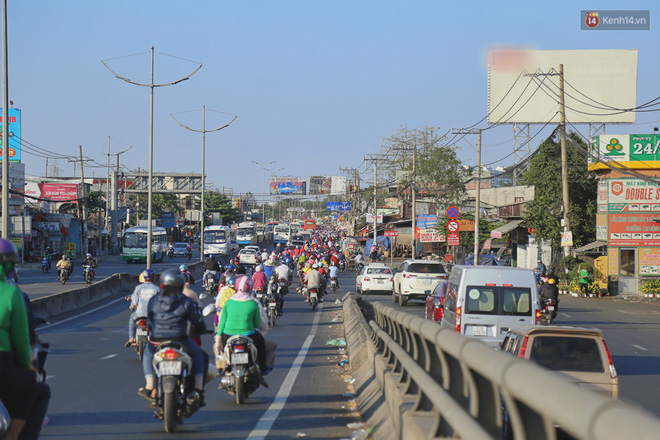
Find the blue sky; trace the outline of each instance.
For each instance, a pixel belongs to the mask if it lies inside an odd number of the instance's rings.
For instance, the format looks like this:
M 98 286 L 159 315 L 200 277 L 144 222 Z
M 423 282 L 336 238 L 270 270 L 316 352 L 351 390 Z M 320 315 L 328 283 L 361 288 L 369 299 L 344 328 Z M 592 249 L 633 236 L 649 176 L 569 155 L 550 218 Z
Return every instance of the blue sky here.
M 183 130 L 169 115 L 174 112 L 185 125 L 201 129 L 201 106 L 239 116 L 229 128 L 207 135 L 207 176 L 218 188 L 231 187 L 236 192 L 262 193 L 262 169 L 250 161 L 276 162 L 271 169 L 284 168 L 280 175 L 339 175 L 338 167 L 357 167 L 365 154 L 376 153 L 383 140 L 403 126 L 413 128 L 426 124 L 448 129 L 470 126 L 486 115 L 487 84 L 486 53 L 493 46 L 512 45 L 540 49 L 639 49 L 638 104 L 660 96 L 658 77 L 660 70 L 660 36 L 654 22 L 657 2 L 543 2 L 347 1 L 154 1 L 25 1 L 9 0 L 9 96 L 22 111 L 22 139 L 58 154 L 75 156 L 82 144 L 85 156 L 106 164 L 107 138 L 111 137 L 111 154 L 134 145 L 120 160 L 128 169 L 148 168 L 149 90 L 119 81 L 102 65 L 101 60 L 141 53 L 107 62 L 117 72 L 139 82 L 149 82 L 149 47 L 156 48 L 156 82 L 166 83 L 188 74 L 198 61 L 204 67 L 189 80 L 175 86 L 155 90 L 154 171 L 201 172 L 201 135 Z M 580 9 L 651 9 L 651 31 L 580 31 Z M 484 133 L 483 163 L 492 162 L 512 153 L 512 126 L 502 126 Z M 638 114 L 638 126 L 610 127 L 607 132 L 650 132 L 660 119 L 660 112 Z M 24 150 L 23 159 L 29 175 L 45 175 L 46 159 Z M 232 116 L 207 111 L 207 130 L 226 123 Z M 468 164 L 476 163 L 475 151 L 465 144 L 458 155 Z M 63 175 L 73 175 L 73 163 L 57 160 Z M 85 175 L 105 176 L 105 167 L 89 168 Z M 511 165 L 512 157 L 497 164 Z

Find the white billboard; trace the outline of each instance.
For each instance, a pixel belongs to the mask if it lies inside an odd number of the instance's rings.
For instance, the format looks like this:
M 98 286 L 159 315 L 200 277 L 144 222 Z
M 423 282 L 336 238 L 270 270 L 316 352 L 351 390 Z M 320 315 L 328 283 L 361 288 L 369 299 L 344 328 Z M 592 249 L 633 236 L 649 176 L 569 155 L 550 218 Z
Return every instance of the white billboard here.
M 490 124 L 501 123 L 538 124 L 559 123 L 559 75 L 531 77 L 525 74 L 559 72 L 559 65 L 563 63 L 566 118 L 569 123 L 635 123 L 635 112 L 622 112 L 617 109 L 636 108 L 636 95 L 638 50 L 526 50 L 493 50 L 488 53 L 488 120 Z

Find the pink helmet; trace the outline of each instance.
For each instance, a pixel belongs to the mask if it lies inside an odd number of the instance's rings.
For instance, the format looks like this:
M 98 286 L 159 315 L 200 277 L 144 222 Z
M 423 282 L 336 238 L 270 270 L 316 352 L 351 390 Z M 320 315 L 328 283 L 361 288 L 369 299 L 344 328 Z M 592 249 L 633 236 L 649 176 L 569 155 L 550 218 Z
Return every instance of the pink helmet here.
M 247 276 L 242 276 L 236 280 L 235 283 L 235 288 L 237 292 L 245 292 L 250 293 L 252 290 L 252 280 Z

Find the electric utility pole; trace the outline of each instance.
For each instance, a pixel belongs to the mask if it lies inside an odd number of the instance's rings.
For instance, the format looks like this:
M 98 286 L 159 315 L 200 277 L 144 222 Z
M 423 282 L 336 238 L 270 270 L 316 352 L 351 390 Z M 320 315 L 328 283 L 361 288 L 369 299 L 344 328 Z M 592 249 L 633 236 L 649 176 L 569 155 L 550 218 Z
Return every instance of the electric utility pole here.
M 477 158 L 476 175 L 476 186 L 475 209 L 475 219 L 474 242 L 474 265 L 478 266 L 478 259 L 480 248 L 479 232 L 480 210 L 480 197 L 481 175 L 481 144 L 482 134 L 481 136 L 482 129 L 471 128 L 473 129 L 452 129 L 452 134 L 458 134 L 463 136 L 469 134 L 478 134 Z
M 378 219 L 377 210 L 377 197 L 378 177 L 377 173 L 378 169 L 378 161 L 386 160 L 388 158 L 384 155 L 380 154 L 372 154 L 364 157 L 365 162 L 370 160 L 373 164 L 374 168 L 374 180 L 373 184 L 374 188 L 373 193 L 373 244 L 377 246 L 377 217 Z

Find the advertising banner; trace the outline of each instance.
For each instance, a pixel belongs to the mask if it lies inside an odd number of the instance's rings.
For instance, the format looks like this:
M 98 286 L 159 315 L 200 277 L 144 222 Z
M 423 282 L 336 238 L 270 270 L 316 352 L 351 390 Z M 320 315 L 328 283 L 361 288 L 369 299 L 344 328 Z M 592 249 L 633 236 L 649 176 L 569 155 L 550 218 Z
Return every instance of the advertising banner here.
M 609 240 L 609 246 L 660 246 L 660 214 L 647 214 L 641 213 L 637 214 L 629 213 L 624 214 L 609 214 L 608 228 Z
M 613 247 L 608 247 L 608 276 L 619 276 L 619 248 Z
M 332 176 L 309 176 L 309 195 L 317 195 L 332 194 Z
M 639 248 L 639 274 L 644 275 L 656 275 L 660 274 L 660 247 L 655 247 L 653 248 Z
M 609 169 L 608 165 L 600 162 L 614 161 L 618 162 L 625 167 L 637 169 L 649 169 L 660 168 L 660 135 L 654 134 L 640 134 L 624 135 L 607 134 L 592 137 L 590 146 L 588 170 Z
M 573 238 L 572 231 L 567 231 L 569 232 L 562 232 L 561 235 L 561 246 L 564 247 L 569 247 L 573 246 Z
M 397 230 L 385 230 L 383 235 L 386 237 L 398 237 L 399 235 L 399 231 Z
M 40 192 L 40 198 L 44 198 L 56 202 L 60 202 L 77 203 L 78 194 L 77 190 L 78 188 L 78 184 L 68 183 L 40 183 L 38 185 Z
M 373 214 L 368 213 L 367 215 L 366 213 L 366 223 L 368 223 L 373 224 L 374 220 L 374 218 Z M 382 214 L 377 214 L 377 222 L 378 224 L 382 224 L 383 222 L 383 218 Z
M 270 195 L 306 195 L 306 186 L 307 184 L 306 179 L 298 177 L 270 177 Z
M 608 214 L 604 213 L 597 213 L 596 216 L 596 240 L 603 241 L 608 241 L 607 228 L 608 218 Z
M 607 179 L 608 193 L 608 212 L 655 211 L 660 212 L 660 184 L 640 179 Z
M 441 242 L 447 241 L 444 235 L 439 234 L 438 230 L 434 229 L 420 229 L 419 236 L 420 242 L 424 243 Z
M 607 178 L 602 180 L 599 180 L 598 185 L 597 202 L 598 208 L 598 212 L 608 212 L 608 182 Z
M 437 225 L 437 215 L 417 215 L 417 228 L 424 229 L 432 229 L 436 227 Z
M 9 116 L 9 122 L 8 126 L 9 130 L 8 134 L 9 150 L 9 162 L 21 162 L 21 109 L 11 108 L 8 110 Z M 1 135 L 4 128 L 4 123 L 2 115 L 2 109 L 0 109 L 0 122 L 3 123 L 0 130 L 0 161 L 4 150 L 2 143 Z

